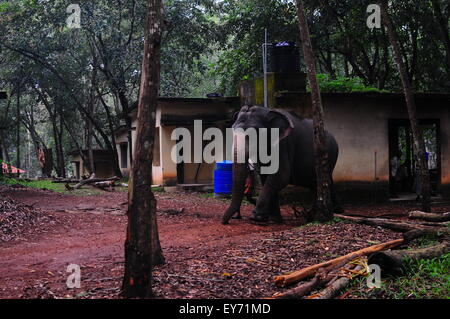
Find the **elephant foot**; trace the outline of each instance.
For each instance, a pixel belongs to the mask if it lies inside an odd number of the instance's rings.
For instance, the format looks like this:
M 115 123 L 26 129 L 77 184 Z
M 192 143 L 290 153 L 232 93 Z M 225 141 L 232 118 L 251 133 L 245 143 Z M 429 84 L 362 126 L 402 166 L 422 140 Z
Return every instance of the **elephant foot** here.
M 255 215 L 251 217 L 250 220 L 255 222 L 262 223 L 267 223 L 269 221 L 269 217 L 265 215 L 253 214 Z
M 270 221 L 275 222 L 273 223 L 279 224 L 283 223 L 283 220 L 281 216 L 270 216 Z
M 238 215 L 233 216 L 230 218 L 238 220 L 242 219 L 242 217 L 239 213 Z

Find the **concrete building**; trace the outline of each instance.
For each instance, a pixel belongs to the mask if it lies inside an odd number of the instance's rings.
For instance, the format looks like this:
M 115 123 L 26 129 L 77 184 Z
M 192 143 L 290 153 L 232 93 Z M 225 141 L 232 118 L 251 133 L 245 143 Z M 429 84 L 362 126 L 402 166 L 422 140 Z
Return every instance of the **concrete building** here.
M 405 173 L 405 178 L 400 190 L 403 196 L 414 197 L 415 164 L 411 132 L 405 99 L 403 93 L 321 93 L 325 116 L 324 120 L 326 128 L 333 133 L 339 144 L 340 152 L 334 176 L 341 197 L 356 198 L 367 200 L 387 200 L 390 196 L 390 186 L 394 182 L 390 176 L 390 160 L 398 149 L 402 149 L 402 166 Z M 430 175 L 434 192 L 450 199 L 450 94 L 433 94 L 416 94 L 415 98 L 420 125 L 424 133 L 429 160 Z M 268 100 L 271 107 L 295 110 L 301 117 L 312 118 L 311 98 L 305 87 L 305 74 L 299 72 L 295 73 L 268 73 Z M 264 96 L 262 78 L 243 82 L 240 89 L 242 105 L 248 103 L 262 105 Z
M 187 128 L 194 137 L 193 125 L 195 120 L 202 120 L 203 131 L 210 127 L 217 127 L 223 129 L 230 125 L 231 116 L 240 108 L 239 98 L 160 98 L 156 113 L 156 120 L 155 139 L 152 170 L 153 178 L 152 184 L 167 186 L 199 184 L 204 185 L 212 185 L 214 164 L 200 163 L 185 163 L 177 164 L 171 160 L 171 152 L 177 141 L 171 139 L 173 130 L 178 127 Z M 121 171 L 125 176 L 129 175 L 131 156 L 130 151 L 134 152 L 136 138 L 137 116 L 136 106 L 127 116 L 131 119 L 131 150 L 129 140 L 129 133 L 125 127 L 118 129 L 115 137 Z
M 107 150 L 101 150 L 97 149 L 93 150 L 94 164 L 94 168 L 96 173 L 96 177 L 101 178 L 106 178 L 114 176 L 112 154 L 114 154 Z M 72 157 L 71 158 L 72 169 L 74 173 L 74 177 L 79 179 L 83 177 L 89 177 L 90 173 L 88 167 L 88 163 L 85 162 L 78 151 L 73 151 L 68 154 Z M 89 154 L 87 150 L 82 150 L 83 156 L 86 160 L 89 158 Z
M 390 160 L 398 149 L 402 150 L 402 170 L 405 174 L 399 189 L 403 196 L 414 198 L 415 162 L 409 119 L 403 93 L 378 93 L 322 93 L 326 128 L 334 134 L 340 146 L 340 152 L 334 176 L 339 193 L 344 200 L 355 199 L 375 201 L 382 201 L 390 198 L 393 181 L 390 175 Z M 264 93 L 262 77 L 242 83 L 239 98 L 196 99 L 160 98 L 156 116 L 156 125 L 153 168 L 153 184 L 168 186 L 192 184 L 212 184 L 214 164 L 175 164 L 171 158 L 171 151 L 177 141 L 170 140 L 173 130 L 178 127 L 187 127 L 192 133 L 194 120 L 203 120 L 204 129 L 212 126 L 224 129 L 230 126 L 232 115 L 244 104 L 262 105 Z M 424 133 L 429 160 L 430 175 L 434 192 L 450 199 L 450 94 L 416 94 L 417 113 Z M 306 90 L 305 74 L 300 72 L 268 73 L 268 99 L 270 107 L 290 109 L 307 118 L 312 118 L 310 94 Z M 130 166 L 130 150 L 133 151 L 136 138 L 136 108 L 128 115 L 132 121 L 131 140 L 131 150 L 129 146 L 128 133 L 123 127 L 115 133 L 120 165 L 124 175 L 128 175 Z

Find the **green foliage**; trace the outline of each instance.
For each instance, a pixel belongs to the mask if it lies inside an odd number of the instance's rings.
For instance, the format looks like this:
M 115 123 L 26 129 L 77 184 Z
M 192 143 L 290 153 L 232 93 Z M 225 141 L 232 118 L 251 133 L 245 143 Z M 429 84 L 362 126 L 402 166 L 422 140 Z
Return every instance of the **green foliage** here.
M 264 31 L 267 27 L 271 42 L 282 41 L 296 41 L 298 37 L 298 28 L 296 22 L 296 9 L 294 3 L 290 1 L 278 0 L 225 0 L 220 3 L 217 14 L 221 22 L 220 27 L 221 34 L 220 45 L 222 49 L 219 53 L 218 61 L 213 73 L 220 78 L 220 91 L 227 95 L 236 95 L 239 82 L 262 73 L 262 61 L 261 46 L 264 41 Z
M 405 275 L 398 277 L 388 277 L 382 280 L 382 288 L 369 290 L 366 285 L 366 278 L 361 278 L 356 280 L 353 286 L 350 290 L 351 294 L 361 298 L 406 299 L 414 298 L 421 299 L 438 299 L 450 299 L 450 252 L 438 258 L 414 260 L 409 259 L 405 260 Z
M 439 238 L 438 234 L 429 234 L 416 239 L 409 245 L 408 249 L 414 249 L 423 248 L 431 246 L 436 245 L 439 243 Z
M 304 225 L 302 225 L 296 228 L 300 229 L 313 226 L 320 225 L 335 225 L 333 224 L 344 222 L 341 218 L 335 217 L 333 219 L 327 222 L 311 222 Z
M 324 93 L 328 93 L 343 92 L 347 93 L 358 92 L 388 92 L 385 90 L 379 90 L 378 88 L 371 86 L 366 86 L 361 78 L 357 77 L 337 77 L 336 79 L 332 79 L 330 75 L 326 74 L 317 74 L 317 78 L 320 90 Z
M 365 24 L 368 15 L 366 11 L 368 5 L 374 3 L 369 0 L 332 0 L 328 1 L 306 0 L 305 5 L 318 71 L 338 80 L 342 77 L 352 78 L 357 77 L 361 79 L 361 83 L 356 83 L 352 87 L 357 92 L 373 91 L 375 87 L 380 90 L 401 91 L 401 83 L 396 70 L 386 32 L 383 28 L 371 30 Z M 234 94 L 240 81 L 262 73 L 262 60 L 261 45 L 264 39 L 264 29 L 268 28 L 269 42 L 288 41 L 298 42 L 298 29 L 295 2 L 282 0 L 223 0 L 220 5 L 219 15 L 223 31 L 222 48 L 217 66 L 214 71 L 221 79 L 221 87 L 224 93 Z M 390 12 L 397 27 L 408 70 L 417 91 L 449 91 L 448 84 L 450 73 L 445 61 L 450 52 L 446 52 L 444 43 L 437 24 L 436 15 L 429 1 L 419 1 L 408 0 L 390 2 Z M 444 16 L 449 16 L 450 5 L 445 0 L 439 0 Z M 336 86 L 347 88 L 345 83 L 336 83 Z
M 102 193 L 104 191 L 87 187 L 71 191 L 66 190 L 65 185 L 61 183 L 52 183 L 52 181 L 48 179 L 37 180 L 33 180 L 29 181 L 12 178 L 5 177 L 0 180 L 0 184 L 5 185 L 19 185 L 32 188 L 48 190 L 69 195 L 84 196 L 97 195 Z

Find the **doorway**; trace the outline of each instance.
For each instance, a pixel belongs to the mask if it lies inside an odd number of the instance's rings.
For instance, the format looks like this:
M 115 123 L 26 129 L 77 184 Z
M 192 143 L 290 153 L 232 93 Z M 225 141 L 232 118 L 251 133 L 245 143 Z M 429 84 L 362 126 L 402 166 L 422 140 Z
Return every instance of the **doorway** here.
M 417 160 L 414 155 L 414 146 L 409 119 L 391 119 L 389 122 L 389 176 L 390 198 L 409 199 L 415 199 L 419 192 L 418 185 L 420 185 L 420 176 L 418 180 Z M 432 191 L 432 195 L 436 195 L 440 184 L 441 170 L 440 119 L 424 119 L 419 121 L 419 125 L 424 137 L 425 146 L 427 154 L 431 185 Z M 399 161 L 397 163 L 395 158 L 399 152 L 400 151 Z

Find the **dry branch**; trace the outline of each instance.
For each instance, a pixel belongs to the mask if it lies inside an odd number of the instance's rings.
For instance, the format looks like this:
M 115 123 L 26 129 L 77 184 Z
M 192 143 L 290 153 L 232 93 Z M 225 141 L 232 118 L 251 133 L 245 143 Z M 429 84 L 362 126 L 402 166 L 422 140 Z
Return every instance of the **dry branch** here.
M 413 211 L 408 214 L 409 219 L 418 219 L 431 222 L 445 222 L 450 221 L 450 212 L 440 214 L 436 213 L 427 213 L 419 211 Z
M 340 277 L 336 280 L 331 283 L 324 289 L 319 293 L 311 298 L 309 299 L 331 299 L 337 296 L 338 293 L 342 290 L 347 287 L 353 278 L 353 276 L 342 276 L 344 277 Z M 358 265 L 352 270 L 356 272 L 362 271 L 364 267 L 360 265 Z
M 345 259 L 338 263 L 329 266 L 325 268 L 320 268 L 316 273 L 313 279 L 305 283 L 298 284 L 298 286 L 287 291 L 283 293 L 278 293 L 273 296 L 272 299 L 300 299 L 305 296 L 312 291 L 319 288 L 323 286 L 331 283 L 338 279 L 342 274 L 342 270 L 348 271 L 355 268 L 354 258 Z M 349 259 L 351 259 L 350 263 Z
M 328 267 L 332 267 L 341 263 L 345 261 L 349 261 L 362 256 L 366 256 L 372 253 L 383 250 L 392 248 L 401 245 L 404 241 L 404 239 L 399 239 L 379 244 L 362 249 L 337 258 L 333 259 L 329 261 L 314 265 L 292 273 L 287 275 L 276 276 L 274 279 L 275 283 L 278 287 L 284 287 L 307 278 L 314 276 L 320 268 Z

